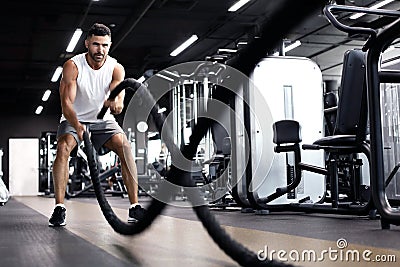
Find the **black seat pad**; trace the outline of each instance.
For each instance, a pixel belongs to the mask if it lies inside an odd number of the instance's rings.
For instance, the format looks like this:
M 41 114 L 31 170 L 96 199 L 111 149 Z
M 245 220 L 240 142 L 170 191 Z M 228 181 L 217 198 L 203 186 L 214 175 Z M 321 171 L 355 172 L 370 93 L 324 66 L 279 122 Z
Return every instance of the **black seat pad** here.
M 357 142 L 356 135 L 336 135 L 332 136 L 327 136 L 317 140 L 313 143 L 314 145 L 329 146 L 356 146 L 357 144 Z

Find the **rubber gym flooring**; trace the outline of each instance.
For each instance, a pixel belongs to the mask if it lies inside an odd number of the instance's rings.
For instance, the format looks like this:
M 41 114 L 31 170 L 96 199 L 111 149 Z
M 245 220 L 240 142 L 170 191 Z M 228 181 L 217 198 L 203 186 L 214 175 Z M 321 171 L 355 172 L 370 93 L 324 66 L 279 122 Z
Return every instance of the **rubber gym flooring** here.
M 32 267 L 37 266 L 78 267 L 158 266 L 218 266 L 229 267 L 238 265 L 214 244 L 191 209 L 169 205 L 146 232 L 134 236 L 123 236 L 115 232 L 108 224 L 100 210 L 95 198 L 74 198 L 66 201 L 67 213 L 67 226 L 59 228 L 48 227 L 48 218 L 52 212 L 55 199 L 38 196 L 31 197 L 12 197 L 6 205 L 0 208 L 0 267 Z M 232 237 L 256 253 L 265 252 L 273 258 L 299 266 L 398 266 L 400 259 L 400 226 L 392 226 L 390 230 L 381 230 L 379 220 L 372 220 L 366 217 L 343 215 L 311 214 L 278 212 L 262 216 L 251 213 L 242 213 L 236 208 L 212 209 L 212 212 L 223 227 Z M 119 197 L 109 197 L 108 199 L 116 214 L 123 220 L 127 219 L 128 199 Z M 139 200 L 145 206 L 150 202 L 149 198 L 144 197 Z M 260 253 L 260 260 L 264 260 L 264 254 Z

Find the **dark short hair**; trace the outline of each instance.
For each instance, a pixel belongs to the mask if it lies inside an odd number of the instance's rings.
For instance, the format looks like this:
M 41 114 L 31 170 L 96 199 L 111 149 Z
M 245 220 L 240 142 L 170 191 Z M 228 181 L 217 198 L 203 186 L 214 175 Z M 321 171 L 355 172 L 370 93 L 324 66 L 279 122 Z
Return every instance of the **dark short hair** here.
M 106 25 L 98 23 L 94 23 L 92 27 L 89 30 L 87 34 L 87 38 L 91 37 L 92 35 L 99 36 L 110 36 L 111 38 L 111 32 L 109 28 Z

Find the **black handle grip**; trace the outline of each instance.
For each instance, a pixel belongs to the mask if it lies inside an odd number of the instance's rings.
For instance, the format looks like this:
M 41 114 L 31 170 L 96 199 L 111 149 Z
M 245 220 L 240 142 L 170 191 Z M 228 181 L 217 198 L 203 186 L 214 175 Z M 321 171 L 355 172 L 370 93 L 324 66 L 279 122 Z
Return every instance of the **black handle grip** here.
M 131 89 L 135 91 L 143 84 L 141 83 L 136 80 L 132 78 L 127 78 L 118 84 L 110 93 L 108 100 L 112 100 L 115 99 L 122 90 L 130 88 Z M 108 108 L 109 107 L 103 106 L 100 112 L 98 113 L 97 118 L 98 119 L 102 119 L 104 116 Z

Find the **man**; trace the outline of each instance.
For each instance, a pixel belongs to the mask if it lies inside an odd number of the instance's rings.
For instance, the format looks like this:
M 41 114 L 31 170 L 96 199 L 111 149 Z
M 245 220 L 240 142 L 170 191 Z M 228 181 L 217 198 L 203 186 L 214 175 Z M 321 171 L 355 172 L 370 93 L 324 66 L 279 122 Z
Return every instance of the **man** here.
M 53 166 L 53 175 L 56 206 L 49 221 L 49 226 L 66 226 L 66 209 L 64 205 L 65 192 L 69 177 L 68 160 L 71 153 L 82 141 L 84 131 L 89 129 L 95 150 L 108 149 L 115 152 L 121 161 L 122 175 L 129 196 L 130 204 L 128 222 L 136 222 L 142 219 L 145 211 L 138 203 L 138 195 L 137 172 L 132 153 L 124 153 L 124 151 L 131 151 L 131 147 L 123 130 L 118 124 L 112 114 L 120 114 L 123 108 L 124 96 L 124 90 L 113 100 L 106 100 L 110 92 L 124 79 L 125 73 L 124 67 L 108 54 L 111 44 L 111 33 L 109 28 L 102 24 L 95 23 L 88 32 L 85 42 L 87 52 L 75 56 L 65 62 L 59 88 L 61 101 L 62 113 L 57 133 L 57 151 Z M 103 120 L 97 119 L 97 115 L 105 104 L 109 108 Z

